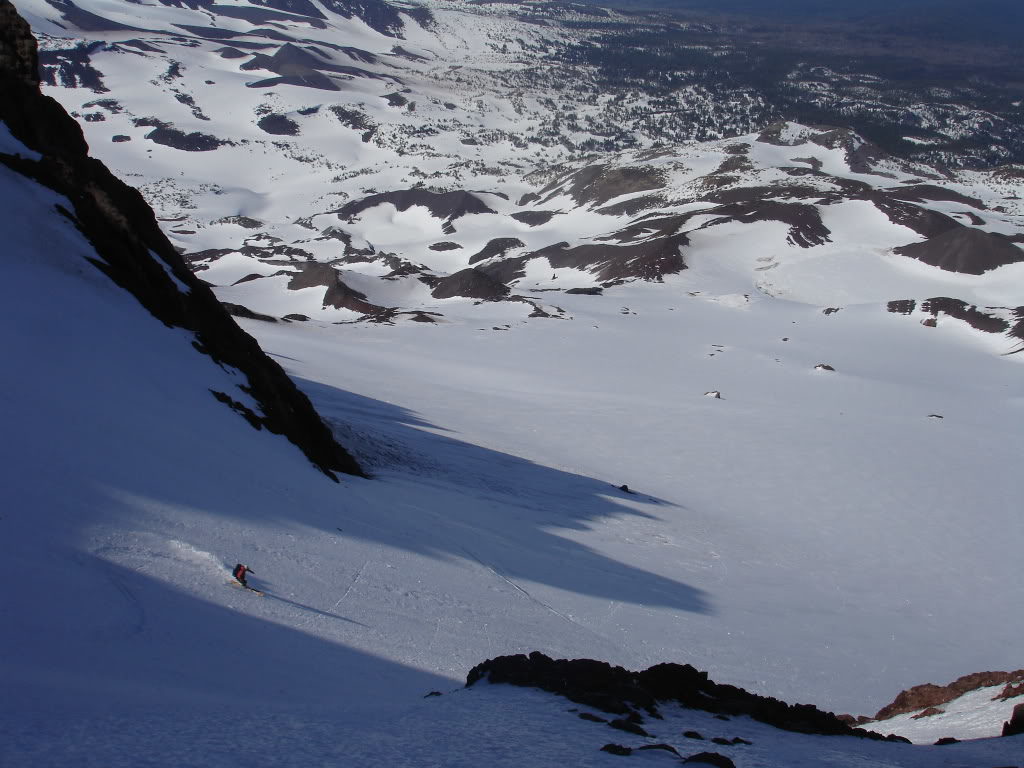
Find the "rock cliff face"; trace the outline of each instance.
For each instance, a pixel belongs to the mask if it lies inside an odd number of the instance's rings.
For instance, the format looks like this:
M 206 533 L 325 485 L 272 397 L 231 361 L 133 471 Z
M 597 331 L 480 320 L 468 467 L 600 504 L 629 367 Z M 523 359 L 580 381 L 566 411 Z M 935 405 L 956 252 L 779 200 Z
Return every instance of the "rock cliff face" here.
M 259 414 L 217 392 L 215 396 L 237 410 L 244 409 L 246 418 L 256 427 L 286 436 L 318 467 L 335 480 L 334 472 L 364 475 L 357 462 L 337 443 L 310 403 L 276 363 L 266 356 L 253 338 L 241 330 L 205 285 L 196 280 L 158 227 L 155 216 L 140 194 L 113 176 L 103 164 L 88 156 L 88 147 L 77 124 L 56 101 L 39 93 L 37 45 L 28 26 L 8 0 L 0 0 L 0 119 L 22 144 L 40 155 L 35 159 L 0 153 L 0 163 L 67 197 L 72 209 L 62 211 L 94 246 L 99 258 L 92 263 L 118 285 L 135 296 L 146 309 L 165 324 L 194 332 L 196 349 L 222 365 L 236 368 L 248 378 L 247 392 L 259 403 Z

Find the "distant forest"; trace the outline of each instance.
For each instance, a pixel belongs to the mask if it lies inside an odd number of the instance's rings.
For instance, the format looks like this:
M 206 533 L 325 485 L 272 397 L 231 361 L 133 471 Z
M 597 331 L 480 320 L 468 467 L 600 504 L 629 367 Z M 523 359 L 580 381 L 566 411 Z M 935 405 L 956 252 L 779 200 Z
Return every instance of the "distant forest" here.
M 971 43 L 992 43 L 1020 47 L 1024 38 L 1024 2 L 1020 0 L 854 0 L 850 2 L 822 0 L 582 0 L 588 4 L 639 10 L 646 9 L 735 16 L 784 23 L 832 23 L 855 24 L 862 27 L 861 31 L 913 36 L 924 39 Z

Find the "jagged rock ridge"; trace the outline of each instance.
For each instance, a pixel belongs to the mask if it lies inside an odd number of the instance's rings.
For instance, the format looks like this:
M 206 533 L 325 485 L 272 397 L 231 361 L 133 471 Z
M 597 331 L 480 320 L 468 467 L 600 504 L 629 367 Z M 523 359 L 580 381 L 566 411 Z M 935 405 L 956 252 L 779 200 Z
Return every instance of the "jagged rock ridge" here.
M 564 696 L 572 701 L 617 715 L 629 715 L 639 708 L 658 718 L 658 703 L 675 702 L 685 707 L 726 715 L 744 715 L 785 730 L 824 735 L 850 735 L 879 740 L 904 740 L 897 737 L 888 737 L 852 727 L 835 716 L 810 705 L 790 705 L 773 698 L 756 695 L 734 686 L 717 684 L 692 666 L 668 663 L 656 665 L 639 672 L 632 672 L 607 663 L 588 659 L 554 660 L 538 651 L 527 655 L 503 656 L 488 660 L 471 669 L 467 677 L 467 688 L 483 680 L 537 688 Z
M 102 163 L 88 156 L 88 148 L 78 124 L 52 99 L 39 93 L 37 45 L 27 24 L 8 0 L 0 0 L 0 85 L 5 96 L 0 102 L 0 118 L 18 140 L 41 156 L 38 160 L 0 154 L 1 163 L 68 198 L 73 208 L 64 212 L 96 249 L 99 258 L 92 263 L 133 296 L 165 325 L 187 329 L 195 334 L 195 347 L 221 364 L 240 370 L 248 379 L 246 390 L 258 403 L 262 415 L 217 391 L 213 395 L 244 415 L 254 426 L 287 436 L 318 467 L 333 478 L 335 472 L 363 475 L 358 463 L 336 441 L 309 402 L 278 365 L 264 354 L 254 339 L 239 328 L 205 285 L 196 280 L 159 228 L 154 214 L 138 192 L 114 177 Z

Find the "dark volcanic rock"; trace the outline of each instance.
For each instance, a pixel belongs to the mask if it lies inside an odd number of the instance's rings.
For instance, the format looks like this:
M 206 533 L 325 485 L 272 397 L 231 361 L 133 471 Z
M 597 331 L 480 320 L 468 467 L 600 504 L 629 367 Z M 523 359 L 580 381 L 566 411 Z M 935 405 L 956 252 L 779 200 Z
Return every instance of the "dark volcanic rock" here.
M 338 86 L 324 73 L 328 72 L 353 77 L 376 79 L 389 79 L 367 70 L 347 65 L 336 64 L 294 43 L 286 42 L 271 56 L 259 53 L 255 54 L 251 60 L 240 66 L 245 71 L 265 70 L 276 73 L 282 77 L 271 80 L 329 90 L 339 90 Z M 251 83 L 249 87 L 265 87 L 271 84 L 270 80 L 265 80 L 258 83 Z
M 251 88 L 268 88 L 280 85 L 291 85 L 329 91 L 338 91 L 342 89 L 326 75 L 319 72 L 313 72 L 308 74 L 284 76 L 264 79 L 246 84 Z
M 353 289 L 344 282 L 339 272 L 329 265 L 315 262 L 301 264 L 301 270 L 293 276 L 288 285 L 289 290 L 300 290 L 306 288 L 321 286 L 326 288 L 323 300 L 323 307 L 329 306 L 339 309 L 343 308 L 366 315 L 381 315 L 389 312 L 389 309 L 369 302 L 365 294 Z
M 901 200 L 889 193 L 871 190 L 860 194 L 854 193 L 852 199 L 862 199 L 869 200 L 894 223 L 911 229 L 923 237 L 931 238 L 948 231 L 963 228 L 962 224 L 948 215 Z
M 916 307 L 916 300 L 904 299 L 906 300 L 894 300 L 887 303 L 887 312 L 909 315 L 913 312 Z
M 603 288 L 596 286 L 594 287 L 568 289 L 564 292 L 568 294 L 587 295 L 603 295 Z
M 1012 310 L 1013 322 L 996 315 L 980 310 L 975 306 L 960 300 L 947 297 L 935 297 L 921 302 L 921 310 L 933 316 L 920 322 L 928 327 L 936 327 L 937 323 L 936 319 L 940 313 L 962 320 L 977 330 L 993 333 L 1005 333 L 1009 338 L 1024 342 L 1024 307 L 1018 307 Z M 908 299 L 888 302 L 887 308 L 889 312 L 911 315 L 917 305 L 917 301 Z M 1024 346 L 1019 346 L 1008 354 L 1019 352 Z
M 1003 236 L 960 225 L 922 242 L 895 248 L 896 253 L 910 257 L 947 271 L 977 275 L 1001 266 L 1024 261 L 1024 251 Z
M 258 229 L 263 226 L 263 222 L 243 215 L 234 215 L 220 218 L 210 223 L 217 224 L 233 224 L 248 229 Z
M 613 728 L 645 737 L 651 736 L 641 726 L 626 719 L 613 719 L 607 724 Z
M 922 301 L 921 310 L 935 317 L 942 313 L 966 322 L 975 329 L 992 333 L 1005 333 L 1009 328 L 1009 323 L 1001 318 L 978 310 L 976 306 L 970 305 L 963 301 L 946 297 L 936 297 Z
M 427 247 L 434 251 L 449 251 L 463 248 L 460 244 L 449 241 L 441 241 L 443 242 L 434 243 Z
M 619 756 L 627 756 L 631 755 L 633 750 L 631 748 L 618 744 L 610 743 L 603 746 L 600 751 L 604 751 Z
M 274 135 L 281 135 L 294 136 L 299 134 L 299 124 L 286 116 L 281 114 L 271 113 L 260 118 L 257 123 L 258 127 L 265 132 Z
M 0 0 L 0 118 L 18 140 L 42 156 L 38 161 L 0 154 L 0 163 L 65 196 L 71 209 L 66 213 L 101 258 L 92 264 L 119 286 L 135 296 L 142 306 L 168 326 L 186 329 L 195 335 L 195 348 L 219 363 L 236 368 L 247 378 L 247 393 L 258 402 L 263 415 L 254 415 L 256 426 L 286 436 L 318 467 L 333 478 L 334 471 L 363 475 L 357 463 L 337 442 L 310 403 L 275 361 L 266 356 L 253 338 L 242 331 L 210 291 L 191 272 L 159 228 L 155 216 L 138 191 L 120 181 L 100 162 L 90 157 L 80 128 L 56 101 L 39 93 L 35 45 L 27 24 L 18 17 L 9 0 Z
M 511 249 L 525 247 L 525 243 L 517 238 L 504 237 L 492 239 L 478 252 L 469 258 L 469 264 L 471 264 L 499 256 L 503 256 Z
M 591 271 L 602 283 L 627 278 L 638 278 L 646 280 L 658 280 L 667 274 L 675 274 L 687 268 L 680 249 L 690 243 L 685 233 L 661 238 L 656 237 L 640 242 L 618 245 L 599 243 L 587 243 L 573 247 L 557 244 L 535 252 L 526 258 L 546 257 L 553 268 L 571 267 Z
M 81 87 L 100 93 L 109 91 L 102 82 L 103 74 L 92 66 L 90 55 L 104 46 L 101 41 L 91 43 L 80 43 L 73 48 L 45 51 L 38 54 L 41 81 L 49 85 L 59 85 L 70 88 Z
M 966 205 L 984 211 L 985 206 L 980 200 L 966 196 L 948 188 L 925 184 L 915 184 L 887 190 L 887 194 L 894 199 L 913 202 L 938 201 L 954 202 Z
M 240 317 L 268 322 L 277 322 L 277 318 L 268 315 L 257 313 L 242 305 L 226 302 L 221 303 L 232 316 Z
M 1010 720 L 1004 723 L 1001 734 L 1001 736 L 1011 736 L 1024 733 L 1024 704 L 1019 704 L 1015 706 Z
M 558 214 L 552 211 L 523 211 L 510 214 L 512 218 L 531 227 L 546 224 L 553 217 Z
M 357 17 L 377 31 L 392 37 L 401 37 L 404 24 L 397 8 L 382 0 L 322 0 L 322 4 L 327 10 L 347 18 Z M 428 25 L 433 18 L 429 9 L 412 6 L 402 8 L 403 12 L 407 13 L 422 25 Z
M 793 244 L 806 248 L 830 242 L 830 230 L 823 224 L 820 213 L 814 205 L 798 203 L 788 203 L 770 200 L 755 200 L 724 205 L 709 211 L 703 211 L 699 213 L 710 213 L 723 216 L 742 223 L 748 223 L 756 221 L 779 221 L 790 225 L 788 240 Z
M 509 294 L 509 288 L 476 268 L 470 267 L 438 280 L 431 291 L 432 296 L 439 299 L 458 297 L 465 297 L 486 300 L 500 300 Z
M 212 151 L 225 144 L 229 143 L 214 136 L 200 132 L 194 132 L 186 133 L 169 126 L 161 126 L 146 134 L 145 138 L 159 144 L 183 151 L 198 152 Z
M 496 213 L 479 198 L 465 191 L 435 192 L 423 189 L 407 189 L 375 194 L 348 203 L 335 212 L 342 218 L 351 218 L 368 209 L 386 203 L 391 203 L 399 211 L 405 211 L 414 206 L 421 206 L 426 208 L 436 217 L 449 223 L 465 215 Z
M 541 190 L 540 194 L 551 196 L 565 190 L 578 204 L 588 204 L 603 205 L 613 199 L 622 195 L 645 191 L 660 189 L 664 186 L 664 174 L 658 169 L 651 167 L 635 167 L 629 166 L 617 168 L 604 165 L 595 165 L 586 167 L 573 173 L 569 177 L 558 181 Z
M 617 715 L 628 715 L 637 708 L 656 714 L 658 702 L 668 702 L 721 715 L 746 716 L 779 728 L 802 733 L 826 735 L 853 735 L 882 740 L 879 734 L 852 728 L 832 714 L 808 705 L 790 705 L 773 698 L 760 696 L 733 686 L 713 683 L 708 676 L 689 665 L 659 664 L 640 672 L 634 672 L 602 662 L 587 659 L 555 660 L 537 651 L 528 655 L 503 656 L 483 662 L 472 669 L 467 676 L 467 688 L 482 680 L 537 688 L 564 696 L 572 701 Z
M 1014 323 L 1008 332 L 1008 336 L 1017 340 L 1022 343 L 1010 354 L 1014 354 L 1024 350 L 1024 306 L 1014 309 Z
M 705 764 L 714 766 L 717 768 L 735 768 L 734 762 L 729 758 L 718 753 L 708 752 L 702 752 L 684 759 L 683 763 Z

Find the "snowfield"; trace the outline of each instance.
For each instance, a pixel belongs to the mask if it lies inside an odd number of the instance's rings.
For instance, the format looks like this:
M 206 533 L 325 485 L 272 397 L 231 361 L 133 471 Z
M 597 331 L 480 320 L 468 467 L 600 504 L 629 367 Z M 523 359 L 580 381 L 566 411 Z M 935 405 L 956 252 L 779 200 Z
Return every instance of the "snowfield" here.
M 337 99 L 400 137 L 367 143 L 330 113 L 327 93 L 297 86 L 246 87 L 275 73 L 242 71 L 210 43 L 177 36 L 178 23 L 209 24 L 204 10 L 146 5 L 148 32 L 95 32 L 94 39 L 151 38 L 214 82 L 194 112 L 163 60 L 107 48 L 94 57 L 114 98 L 131 108 L 84 124 L 96 154 L 142 189 L 181 250 L 226 249 L 200 266 L 220 298 L 278 318 L 298 312 L 311 320 L 238 321 L 286 370 L 372 477 L 331 481 L 284 438 L 254 428 L 210 395 L 223 390 L 245 404 L 244 376 L 195 352 L 191 333 L 164 326 L 88 261 L 97 254 L 59 208 L 67 201 L 0 164 L 3 257 L 0 394 L 2 508 L 0 522 L 0 766 L 210 766 L 230 761 L 262 766 L 592 766 L 677 761 L 658 749 L 622 758 L 599 751 L 604 744 L 671 743 L 682 756 L 718 750 L 741 768 L 1000 766 L 1020 763 L 1022 736 L 995 739 L 1014 705 L 978 691 L 931 718 L 898 717 L 878 729 L 910 737 L 914 745 L 786 733 L 750 720 L 668 708 L 647 739 L 578 718 L 580 706 L 539 691 L 482 684 L 463 689 L 467 670 L 488 657 L 539 650 L 553 657 L 592 657 L 637 670 L 660 662 L 690 663 L 720 682 L 841 713 L 872 714 L 906 687 L 984 669 L 1018 669 L 1024 618 L 1016 606 L 1024 537 L 1014 470 L 1024 449 L 1024 390 L 1015 339 L 977 329 L 945 312 L 886 313 L 886 300 L 953 295 L 1009 320 L 1024 298 L 1019 262 L 971 277 L 892 255 L 891 248 L 922 239 L 861 199 L 815 205 L 833 240 L 798 248 L 781 220 L 744 224 L 688 219 L 687 269 L 652 280 L 605 281 L 602 296 L 565 292 L 599 285 L 592 270 L 531 260 L 513 289 L 532 303 L 437 297 L 414 275 L 391 275 L 380 260 L 338 262 L 337 273 L 374 303 L 439 313 L 435 322 L 372 323 L 355 310 L 324 306 L 324 287 L 287 288 L 297 264 L 335 261 L 344 246 L 317 237 L 336 224 L 360 247 L 450 274 L 495 237 L 520 237 L 523 250 L 595 240 L 636 223 L 631 214 L 595 210 L 635 192 L 588 204 L 574 199 L 570 179 L 582 160 L 541 181 L 524 178 L 533 163 L 500 142 L 456 146 L 451 134 L 426 147 L 405 130 L 422 116 L 479 114 L 480 131 L 523 125 L 512 101 L 459 90 L 480 72 L 435 77 L 443 66 L 501 67 L 554 32 L 537 25 L 511 54 L 498 51 L 521 32 L 489 5 L 472 35 L 455 3 L 434 3 L 436 28 L 411 26 L 404 42 L 332 13 L 306 42 L 357 46 L 389 63 L 361 63 L 379 75 L 392 69 L 418 89 L 417 111 L 387 105 L 395 82 L 364 77 Z M 374 192 L 413 188 L 412 168 L 456 180 L 499 213 L 456 216 L 453 235 L 425 205 L 377 204 L 344 220 L 330 212 Z M 772 178 L 795 157 L 813 157 L 838 179 L 862 180 L 838 150 L 811 143 L 776 147 L 745 137 L 756 172 Z M 722 164 L 730 140 L 663 158 L 666 191 L 680 194 Z M 176 127 L 235 141 L 212 152 L 185 152 L 152 143 L 132 118 L 170 113 Z M 262 133 L 252 123 L 261 109 L 292 116 L 300 115 L 308 146 Z M 64 35 L 49 4 L 25 0 L 26 15 L 47 35 Z M 1021 232 L 1019 216 L 978 209 L 985 231 Z M 136 6 L 82 0 L 95 13 L 132 25 Z M 57 86 L 47 90 L 73 110 L 104 96 Z M 229 584 L 235 562 L 248 563 L 261 597 Z M 0 154 L 32 155 L 0 123 Z M 558 215 L 534 226 L 510 215 L 529 207 Z M 703 208 L 670 200 L 658 210 L 676 215 Z M 514 202 L 553 183 L 543 204 Z M 271 251 L 277 247 L 309 247 L 312 259 Z M 798 142 L 806 129 L 788 124 L 783 138 Z M 257 25 L 217 17 L 239 33 Z M 715 735 L 752 744 L 712 745 Z M 931 747 L 940 736 L 971 740 Z M 461 249 L 430 249 L 452 239 Z

